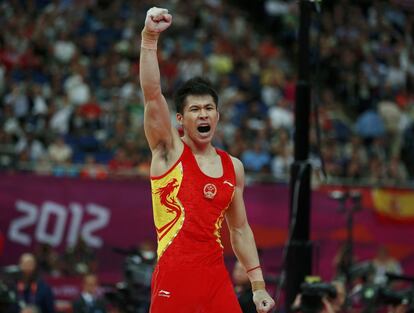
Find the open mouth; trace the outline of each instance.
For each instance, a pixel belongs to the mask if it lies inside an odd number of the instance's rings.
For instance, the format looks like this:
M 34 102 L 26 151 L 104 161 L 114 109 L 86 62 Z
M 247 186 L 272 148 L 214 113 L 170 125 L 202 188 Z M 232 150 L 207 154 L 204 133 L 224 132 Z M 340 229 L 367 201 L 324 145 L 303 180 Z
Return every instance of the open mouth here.
M 211 127 L 208 125 L 204 125 L 202 126 L 198 126 L 197 128 L 200 133 L 206 133 L 210 131 Z

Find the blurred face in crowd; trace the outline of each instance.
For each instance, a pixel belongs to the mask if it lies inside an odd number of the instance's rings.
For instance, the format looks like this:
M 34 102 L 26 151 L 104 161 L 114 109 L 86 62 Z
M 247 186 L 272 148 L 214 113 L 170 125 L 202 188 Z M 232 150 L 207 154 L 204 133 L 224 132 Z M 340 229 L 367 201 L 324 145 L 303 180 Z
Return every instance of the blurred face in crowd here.
M 36 307 L 32 306 L 29 306 L 22 308 L 20 312 L 21 313 L 39 313 L 39 311 Z
M 244 285 L 248 283 L 249 283 L 249 279 L 245 269 L 244 268 L 241 263 L 237 261 L 235 264 L 233 271 L 233 281 L 236 286 L 239 285 Z
M 219 119 L 219 114 L 216 103 L 211 95 L 188 95 L 185 104 L 182 114 L 177 113 L 177 120 L 183 127 L 185 136 L 189 137 L 194 142 L 202 144 L 211 142 Z
M 142 256 L 144 260 L 149 261 L 151 261 L 155 259 L 157 255 L 156 252 L 156 250 L 153 244 L 149 242 L 145 242 L 141 244 L 140 249 L 141 256 Z
M 380 247 L 377 252 L 377 258 L 376 256 L 377 261 L 380 261 L 385 262 L 389 259 L 389 255 L 387 249 L 384 247 Z
M 83 291 L 92 295 L 96 293 L 98 286 L 98 280 L 96 276 L 91 274 L 90 275 L 86 275 L 84 278 L 83 289 Z
M 28 277 L 32 276 L 35 271 L 36 267 L 36 262 L 35 258 L 32 254 L 26 253 L 28 254 L 23 254 L 20 259 L 19 266 L 23 276 Z

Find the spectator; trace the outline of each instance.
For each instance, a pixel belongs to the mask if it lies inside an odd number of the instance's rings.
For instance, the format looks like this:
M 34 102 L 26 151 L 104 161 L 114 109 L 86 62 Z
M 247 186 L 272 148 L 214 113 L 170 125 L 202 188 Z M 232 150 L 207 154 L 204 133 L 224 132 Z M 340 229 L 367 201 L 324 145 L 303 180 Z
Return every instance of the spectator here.
M 23 305 L 23 307 L 30 306 L 35 306 L 39 309 L 40 313 L 54 313 L 54 297 L 51 289 L 38 274 L 36 261 L 34 256 L 30 253 L 21 254 L 19 265 L 21 274 L 15 285 L 18 303 L 12 310 L 12 312 L 18 313 L 20 312 L 19 305 Z
M 322 158 L 324 159 L 326 171 L 328 176 L 335 177 L 339 177 L 342 175 L 343 169 L 343 159 L 341 159 L 340 153 L 338 147 L 338 143 L 333 139 L 328 139 L 327 138 L 326 143 L 323 144 L 322 149 Z
M 70 144 L 77 161 L 83 161 L 82 141 L 77 136 L 90 136 L 96 144 L 92 153 L 108 149 L 113 151 L 124 146 L 124 139 L 130 135 L 134 138 L 141 137 L 143 113 L 138 85 L 138 64 L 130 61 L 137 58 L 138 46 L 133 41 L 137 17 L 152 3 L 148 0 L 136 2 L 114 0 L 110 17 L 103 18 L 101 13 L 107 9 L 99 3 L 78 1 L 56 5 L 43 5 L 43 1 L 38 1 L 29 7 L 22 1 L 7 1 L 2 4 L 4 31 L 0 35 L 0 118 L 2 127 L 19 153 L 18 159 L 33 162 L 33 168 L 46 167 L 47 157 L 33 158 L 32 152 L 22 147 L 26 139 L 25 132 L 33 132 L 45 147 L 50 146 L 55 134 L 64 135 Z M 357 120 L 354 134 L 368 146 L 358 145 L 359 154 L 368 154 L 371 140 L 378 137 L 384 138 L 385 164 L 390 163 L 394 155 L 401 155 L 401 159 L 391 163 L 404 163 L 408 173 L 407 182 L 414 179 L 412 144 L 410 126 L 413 120 L 413 84 L 412 13 L 395 1 L 379 5 L 345 1 L 323 4 L 324 12 L 320 27 L 311 26 L 311 32 L 320 31 L 320 61 L 319 72 L 320 84 L 323 88 L 320 112 L 323 130 L 338 141 L 338 155 L 344 158 L 338 162 L 341 169 L 330 171 L 330 175 L 336 178 L 358 177 L 360 183 L 368 183 L 367 171 L 357 169 L 358 157 L 364 165 L 367 157 L 352 155 L 348 148 L 351 121 Z M 265 141 L 272 142 L 272 132 L 282 127 L 293 133 L 293 106 L 297 81 L 292 50 L 298 26 L 297 5 L 291 1 L 280 6 L 268 1 L 259 11 L 255 4 L 250 12 L 261 11 L 260 21 L 265 27 L 259 29 L 245 19 L 245 14 L 238 8 L 222 1 L 208 1 L 202 14 L 194 14 L 189 18 L 180 13 L 177 17 L 175 44 L 167 40 L 159 47 L 164 89 L 169 99 L 177 85 L 191 74 L 206 73 L 217 86 L 222 98 L 225 121 L 219 145 L 234 151 L 239 157 L 248 149 L 245 143 L 236 143 L 240 132 L 245 136 L 241 140 L 255 140 L 258 131 L 266 130 Z M 198 12 L 198 1 L 186 5 L 177 1 L 170 4 L 172 10 Z M 132 157 L 133 163 L 144 164 L 140 172 L 145 173 L 148 150 L 139 149 Z M 77 173 L 59 166 L 54 174 Z M 15 163 L 12 156 L 7 155 L 5 162 L 11 170 Z M 282 20 L 275 19 L 275 15 L 286 10 Z M 274 153 L 269 146 L 263 146 L 264 153 Z M 269 34 L 277 23 L 278 32 Z
M 48 155 L 51 161 L 56 164 L 59 165 L 64 164 L 70 161 L 71 159 L 72 154 L 72 150 L 70 146 L 66 144 L 63 137 L 61 136 L 57 136 L 50 146 L 48 148 Z
M 35 83 L 30 90 L 29 99 L 32 103 L 32 114 L 34 118 L 34 130 L 39 132 L 46 127 L 46 119 L 48 111 L 48 104 L 41 85 Z
M 4 96 L 4 103 L 8 106 L 10 106 L 13 110 L 14 115 L 21 123 L 25 124 L 29 116 L 30 110 L 30 106 L 29 99 L 26 94 L 25 85 L 16 83 L 12 87 L 11 92 Z
M 76 47 L 74 43 L 67 37 L 69 37 L 67 32 L 65 31 L 61 31 L 57 40 L 54 44 L 53 51 L 54 56 L 60 63 L 65 64 L 69 63 L 75 55 L 76 51 Z
M 384 122 L 384 125 L 387 132 L 393 135 L 397 135 L 399 133 L 400 129 L 401 111 L 398 107 L 396 103 L 389 101 L 381 101 L 378 105 L 378 110 L 381 117 Z
M 63 95 L 62 97 L 58 97 L 57 101 L 56 108 L 51 114 L 49 125 L 51 130 L 59 135 L 63 135 L 67 134 L 69 130 L 70 120 L 74 110 L 74 108 L 71 104 L 67 95 Z
M 70 102 L 76 105 L 80 105 L 89 101 L 90 97 L 90 87 L 86 84 L 85 79 L 85 68 L 80 64 L 75 64 L 75 72 L 65 80 L 64 85 L 64 89 L 68 96 Z
M 52 173 L 52 166 L 50 161 L 47 155 L 43 155 L 43 156 L 39 158 L 33 168 L 34 168 L 34 172 L 39 175 L 51 175 Z
M 270 155 L 265 149 L 264 150 L 260 141 L 256 141 L 252 143 L 252 147 L 247 149 L 243 152 L 241 156 L 241 160 L 245 166 L 246 170 L 251 172 L 258 173 L 267 170 L 270 166 Z
M 345 171 L 345 177 L 351 179 L 351 181 L 356 182 L 357 182 L 362 179 L 365 175 L 365 171 L 366 163 L 361 159 L 361 155 L 357 150 L 353 150 L 350 157 L 346 160 Z
M 88 102 L 82 104 L 80 110 L 82 116 L 85 122 L 85 126 L 88 130 L 93 131 L 100 129 L 100 120 L 102 113 L 102 109 L 95 96 L 93 95 Z
M 257 313 L 256 307 L 253 301 L 252 296 L 251 284 L 244 268 L 240 262 L 236 261 L 233 268 L 232 277 L 236 294 L 241 308 L 244 313 Z
M 121 147 L 116 150 L 114 157 L 109 162 L 109 170 L 111 175 L 118 176 L 129 176 L 132 174 L 132 170 L 134 167 L 134 165 L 132 161 L 126 154 L 124 148 Z
M 292 129 L 293 127 L 293 114 L 291 111 L 291 106 L 290 104 L 287 100 L 283 99 L 276 105 L 272 106 L 269 110 L 269 116 L 273 129 L 277 129 L 283 127 L 287 127 L 285 128 Z
M 377 253 L 372 262 L 374 266 L 375 270 L 374 279 L 374 283 L 380 284 L 384 284 L 387 282 L 387 278 L 386 273 L 397 274 L 402 274 L 403 270 L 399 262 L 394 258 L 390 255 L 387 248 L 383 246 L 378 248 Z
M 3 125 L 3 129 L 6 133 L 15 138 L 19 137 L 19 136 L 23 135 L 22 123 L 16 117 L 13 112 L 13 108 L 11 106 L 5 105 L 7 106 L 4 106 L 3 118 L 2 119 L 4 123 Z
M 46 274 L 52 276 L 60 276 L 60 270 L 58 266 L 59 262 L 59 256 L 57 252 L 53 250 L 51 246 L 47 244 L 40 244 L 36 249 L 35 257 L 38 265 L 38 272 L 42 274 Z
M 383 161 L 389 160 L 389 151 L 387 148 L 386 142 L 384 137 L 378 137 L 374 138 L 369 146 L 368 150 L 370 156 L 374 156 Z
M 367 151 L 365 147 L 362 142 L 362 138 L 356 134 L 353 134 L 348 142 L 344 145 L 343 150 L 344 154 L 347 159 L 351 159 L 353 158 L 358 159 L 364 166 L 368 160 Z
M 357 119 L 355 127 L 358 134 L 363 138 L 368 140 L 376 137 L 383 136 L 385 132 L 385 128 L 382 120 L 380 116 L 375 111 L 371 110 L 365 112 Z
M 80 239 L 76 244 L 76 245 L 67 249 L 64 254 L 63 257 L 64 262 L 63 267 L 65 274 L 70 275 L 74 275 L 79 274 L 83 275 L 92 272 L 96 272 L 97 268 L 97 262 L 95 254 L 93 250 L 88 246 L 84 240 Z
M 404 165 L 401 161 L 399 156 L 395 154 L 388 163 L 386 167 L 386 170 L 387 182 L 392 185 L 400 185 L 406 183 L 408 178 L 408 173 Z
M 414 177 L 414 161 L 413 163 L 414 157 L 414 122 L 412 122 L 410 126 L 406 129 L 403 135 L 402 143 L 401 152 L 402 159 L 406 167 L 408 172 L 411 179 Z
M 19 313 L 41 313 L 37 307 L 33 305 L 28 305 L 30 306 L 27 306 L 21 309 Z
M 374 155 L 369 159 L 368 166 L 368 180 L 371 185 L 378 185 L 382 184 L 387 181 L 386 180 L 386 170 L 384 162 L 383 162 L 378 156 Z
M 272 173 L 275 178 L 283 180 L 288 178 L 290 173 L 290 166 L 293 162 L 293 146 L 287 129 L 283 128 L 279 128 L 277 132 L 277 136 L 276 143 L 272 144 L 271 151 L 273 152 L 274 156 L 271 162 L 271 167 Z
M 87 155 L 85 163 L 82 167 L 80 171 L 80 177 L 87 178 L 100 179 L 104 179 L 108 177 L 108 172 L 106 167 L 101 164 L 96 163 L 95 157 L 92 155 Z
M 277 155 L 274 156 L 271 162 L 271 168 L 273 176 L 277 179 L 282 180 L 286 180 L 289 178 L 290 172 L 290 167 L 294 160 L 293 155 L 289 152 L 287 148 L 285 148 Z
M 15 146 L 17 155 L 18 154 L 20 154 L 24 151 L 28 151 L 27 152 L 29 156 L 29 160 L 33 162 L 36 162 L 46 154 L 46 150 L 43 144 L 36 134 L 35 134 L 31 132 L 27 132 L 26 131 L 25 136 L 22 136 Z
M 337 293 L 335 299 L 329 299 L 329 303 L 331 307 L 333 312 L 343 312 L 343 308 L 346 300 L 346 292 L 345 285 L 342 281 L 338 281 L 336 280 L 331 282 L 331 283 L 335 288 Z
M 308 312 L 331 313 L 338 313 L 343 311 L 342 309 L 346 299 L 346 294 L 345 287 L 343 283 L 339 281 L 334 281 L 330 283 L 336 289 L 336 297 L 332 299 L 328 295 L 322 294 L 319 300 L 315 296 L 315 300 L 309 297 L 305 303 L 304 299 L 304 295 L 300 294 L 297 295 L 292 306 L 294 312 L 301 312 L 305 313 Z
M 83 281 L 82 292 L 79 298 L 74 301 L 72 305 L 73 313 L 86 313 L 84 312 L 93 313 L 106 313 L 106 306 L 104 301 L 99 297 L 98 292 L 99 285 L 97 276 L 94 274 L 85 274 L 83 277 Z

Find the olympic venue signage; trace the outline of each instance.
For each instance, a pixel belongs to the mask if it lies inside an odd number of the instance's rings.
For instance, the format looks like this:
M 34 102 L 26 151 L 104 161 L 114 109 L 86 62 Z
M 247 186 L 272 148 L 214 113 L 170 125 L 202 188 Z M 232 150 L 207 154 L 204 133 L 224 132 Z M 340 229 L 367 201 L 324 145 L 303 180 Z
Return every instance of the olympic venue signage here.
M 24 174 L 0 174 L 0 233 L 4 238 L 4 246 L 0 256 L 0 266 L 15 264 L 22 253 L 33 250 L 40 244 L 48 244 L 59 252 L 75 245 L 80 238 L 95 251 L 100 263 L 99 269 L 106 272 L 119 272 L 122 266 L 123 256 L 117 255 L 113 248 L 126 249 L 137 246 L 144 241 L 156 241 L 156 234 L 153 225 L 150 184 L 148 180 L 108 180 L 102 181 L 83 179 L 46 177 Z M 391 189 L 377 190 L 366 188 L 361 190 L 363 197 L 363 210 L 355 214 L 355 226 L 354 230 L 355 250 L 360 260 L 368 259 L 374 255 L 379 245 L 385 245 L 402 262 L 406 272 L 414 275 L 414 232 L 411 205 L 414 194 L 412 190 L 395 190 Z M 246 186 L 245 199 L 248 218 L 255 235 L 257 244 L 262 252 L 264 267 L 272 271 L 277 271 L 280 255 L 288 236 L 289 210 L 289 191 L 287 185 L 278 184 Z M 336 186 L 322 186 L 312 192 L 312 213 L 311 236 L 317 256 L 314 269 L 321 276 L 329 280 L 333 270 L 332 261 L 339 248 L 346 239 L 346 217 L 337 211 L 338 203 L 329 198 L 329 194 Z M 225 256 L 232 256 L 231 248 L 224 224 L 222 241 L 225 248 Z

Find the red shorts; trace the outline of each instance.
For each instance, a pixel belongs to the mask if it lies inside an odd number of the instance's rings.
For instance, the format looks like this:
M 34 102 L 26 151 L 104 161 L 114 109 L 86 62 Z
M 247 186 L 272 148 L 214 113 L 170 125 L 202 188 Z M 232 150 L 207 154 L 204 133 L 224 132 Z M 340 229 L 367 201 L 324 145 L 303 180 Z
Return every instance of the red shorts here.
M 151 304 L 150 313 L 242 313 L 228 273 L 224 265 L 211 267 L 185 268 L 180 267 L 175 269 L 161 267 L 157 265 L 154 271 L 152 279 L 152 283 Z

